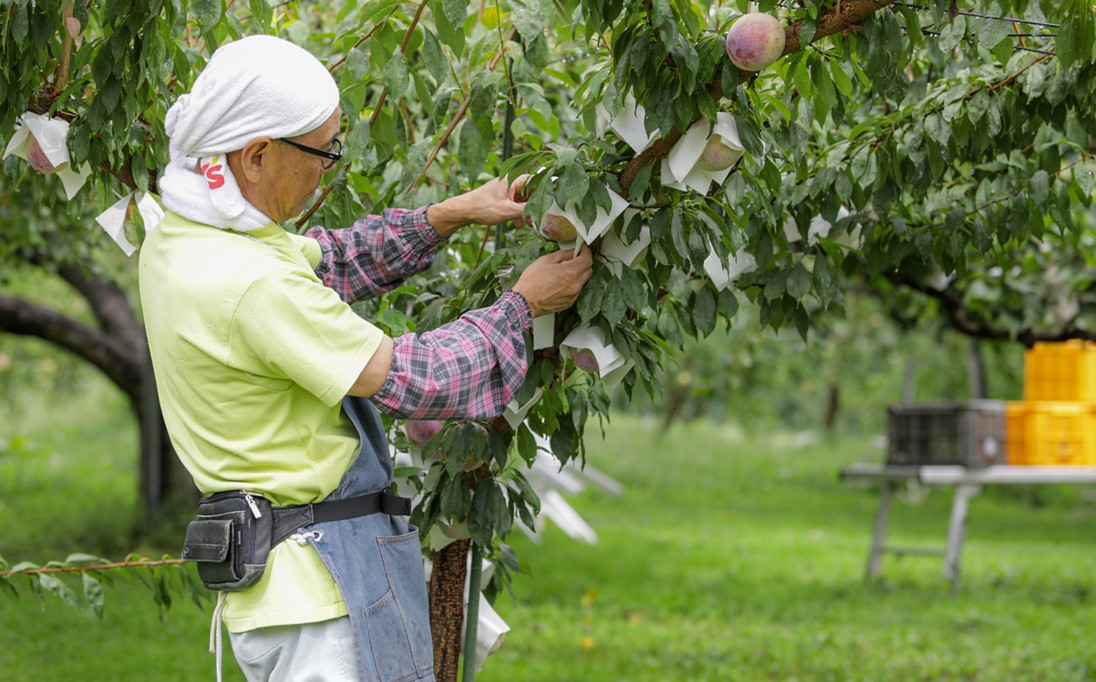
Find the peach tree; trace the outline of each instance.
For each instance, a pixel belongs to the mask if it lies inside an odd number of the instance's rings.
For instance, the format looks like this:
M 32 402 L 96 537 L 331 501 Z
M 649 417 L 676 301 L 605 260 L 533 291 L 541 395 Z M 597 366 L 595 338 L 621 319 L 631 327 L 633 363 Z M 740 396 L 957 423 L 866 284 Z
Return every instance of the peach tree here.
M 0 130 L 7 141 L 29 112 L 69 123 L 63 146 L 71 169 L 87 169 L 87 185 L 73 196 L 45 164 L 6 159 L 3 182 L 7 198 L 0 209 L 14 216 L 37 214 L 30 231 L 15 216 L 5 224 L 4 258 L 13 263 L 81 262 L 86 246 L 58 255 L 57 244 L 111 239 L 86 219 L 49 221 L 48 214 L 98 212 L 134 192 L 117 239 L 138 246 L 147 225 L 133 207 L 156 188 L 156 172 L 168 159 L 163 114 L 220 44 L 244 34 L 273 33 L 301 43 L 326 62 L 341 87 L 346 155 L 313 207 L 295 225 L 345 226 L 366 211 L 438 200 L 498 175 L 531 174 L 525 225 L 465 229 L 442 249 L 430 271 L 358 311 L 392 334 L 429 330 L 493 299 L 538 254 L 576 242 L 598 254 L 594 275 L 573 310 L 539 325 L 530 348 L 528 377 L 508 419 L 448 425 L 427 442 L 414 470 L 403 470 L 421 495 L 413 517 L 426 535 L 436 522 L 467 523 L 471 538 L 433 557 L 462 583 L 467 547 L 500 561 L 493 592 L 518 565 L 503 542 L 516 520 L 534 525 L 539 503 L 523 473 L 543 436 L 561 461 L 584 458 L 584 429 L 638 391 L 656 396 L 667 350 L 733 323 L 741 305 L 756 306 L 763 325 L 807 335 L 843 311 L 844 291 L 866 287 L 909 311 L 929 300 L 957 329 L 973 336 L 1022 341 L 1093 337 L 1094 230 L 1091 215 L 1096 23 L 1091 6 L 1077 0 L 913 4 L 879 0 L 805 0 L 793 4 L 667 0 L 376 0 L 362 3 L 177 0 L 13 2 L 0 9 Z M 453 640 L 441 639 L 439 670 L 456 671 Z M 553 226 L 565 222 L 578 231 L 564 240 Z M 14 331 L 13 315 L 0 314 L 1 330 Z

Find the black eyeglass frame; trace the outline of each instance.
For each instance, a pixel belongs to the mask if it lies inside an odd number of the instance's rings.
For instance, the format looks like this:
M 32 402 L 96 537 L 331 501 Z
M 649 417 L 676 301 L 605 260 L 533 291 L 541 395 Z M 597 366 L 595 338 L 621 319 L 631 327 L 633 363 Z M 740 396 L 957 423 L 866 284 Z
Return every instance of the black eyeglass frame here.
M 327 170 L 333 168 L 342 157 L 342 142 L 337 138 L 332 141 L 332 148 L 337 151 L 331 151 L 323 150 L 301 144 L 285 138 L 276 138 L 279 140 L 299 150 L 312 155 L 330 160 L 322 164 L 323 169 Z

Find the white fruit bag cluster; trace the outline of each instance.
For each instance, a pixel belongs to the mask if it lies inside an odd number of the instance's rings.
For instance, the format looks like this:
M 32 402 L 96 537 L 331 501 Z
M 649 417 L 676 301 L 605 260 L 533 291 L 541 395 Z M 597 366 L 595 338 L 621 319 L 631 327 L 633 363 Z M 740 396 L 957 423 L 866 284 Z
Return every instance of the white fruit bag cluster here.
M 644 224 L 635 240 L 625 243 L 619 230 L 609 230 L 603 236 L 598 255 L 599 259 L 604 262 L 617 277 L 621 277 L 624 267 L 635 268 L 644 256 L 651 240 L 650 229 Z M 627 209 L 624 213 L 623 225 L 629 225 L 634 214 L 639 212 L 634 209 Z
M 806 241 L 808 245 L 813 245 L 820 239 L 828 238 L 833 227 L 831 223 L 821 216 L 815 216 L 810 222 Z M 803 240 L 793 217 L 789 216 L 783 227 L 785 238 L 791 243 Z M 842 234 L 835 238 L 836 241 L 847 246 L 858 247 L 860 240 L 859 227 L 851 234 Z M 840 205 L 836 217 L 839 221 L 851 215 L 846 207 Z
M 128 238 L 125 231 L 125 224 L 130 212 L 130 203 L 134 203 L 147 232 L 155 229 L 166 213 L 159 204 L 150 194 L 144 192 L 130 193 L 123 197 L 96 217 L 96 221 L 128 257 L 139 247 Z
M 578 217 L 577 209 L 573 204 L 569 204 L 565 207 L 560 207 L 558 203 L 553 202 L 540 224 L 544 235 L 545 225 L 551 222 L 550 218 L 554 216 L 564 218 L 574 229 L 577 235 L 571 240 L 561 239 L 557 240 L 561 248 L 568 250 L 578 248 L 583 244 L 589 244 L 604 234 L 616 218 L 620 216 L 629 204 L 625 199 L 615 192 L 608 190 L 612 206 L 608 211 L 598 206 L 594 222 L 587 224 Z
M 523 403 L 519 403 L 516 397 L 506 407 L 503 415 L 510 427 L 515 430 L 524 422 L 527 415 L 531 409 L 540 399 L 543 395 L 543 388 L 537 387 L 530 398 Z
M 731 255 L 724 260 L 713 248 L 703 264 L 706 272 L 716 288 L 720 290 L 726 289 L 730 284 L 738 280 L 741 275 L 756 269 L 756 261 L 752 254 L 744 251 Z
M 691 189 L 705 195 L 713 182 L 723 184 L 737 161 L 741 158 L 744 148 L 740 141 L 734 117 L 728 112 L 719 112 L 714 127 L 708 119 L 702 119 L 693 124 L 662 161 L 661 177 L 664 185 L 679 190 Z
M 591 372 L 596 372 L 609 388 L 617 386 L 634 366 L 634 362 L 626 359 L 611 343 L 607 342 L 601 329 L 597 327 L 582 327 L 573 330 L 560 344 L 561 352 L 581 369 Z
M 598 136 L 602 137 L 607 129 L 611 129 L 638 154 L 646 150 L 660 135 L 659 129 L 647 133 L 645 122 L 646 113 L 644 108 L 638 104 L 632 95 L 628 94 L 625 99 L 623 107 L 618 113 L 612 114 L 601 104 L 597 105 L 596 131 Z
M 61 119 L 52 118 L 46 115 L 26 112 L 5 149 L 3 158 L 13 155 L 28 161 L 38 171 L 44 173 L 56 173 L 63 184 L 68 199 L 72 200 L 86 182 L 89 172 L 86 166 L 74 170 L 70 165 L 70 159 L 67 143 L 69 123 Z

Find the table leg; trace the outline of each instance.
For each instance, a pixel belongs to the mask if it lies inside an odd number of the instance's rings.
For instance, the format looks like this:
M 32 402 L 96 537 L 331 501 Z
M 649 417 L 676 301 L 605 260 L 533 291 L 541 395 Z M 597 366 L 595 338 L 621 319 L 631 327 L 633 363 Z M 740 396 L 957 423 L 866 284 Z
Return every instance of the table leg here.
M 884 550 L 889 520 L 891 501 L 896 482 L 891 481 L 884 481 L 881 486 L 880 503 L 875 522 L 871 546 L 864 580 L 869 580 L 880 572 L 882 555 Z
M 980 493 L 980 485 L 961 484 L 956 487 L 954 495 L 949 527 L 944 569 L 944 576 L 951 581 L 953 593 L 958 589 L 961 557 L 965 535 L 969 501 Z

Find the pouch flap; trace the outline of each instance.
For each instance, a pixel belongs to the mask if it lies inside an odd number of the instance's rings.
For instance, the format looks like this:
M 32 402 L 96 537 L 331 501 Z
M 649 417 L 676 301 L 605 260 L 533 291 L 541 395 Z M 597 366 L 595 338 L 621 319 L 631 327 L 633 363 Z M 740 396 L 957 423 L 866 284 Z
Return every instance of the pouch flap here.
M 228 555 L 232 540 L 233 524 L 232 519 L 199 519 L 188 524 L 184 544 L 182 556 L 184 560 L 203 562 L 223 562 Z

